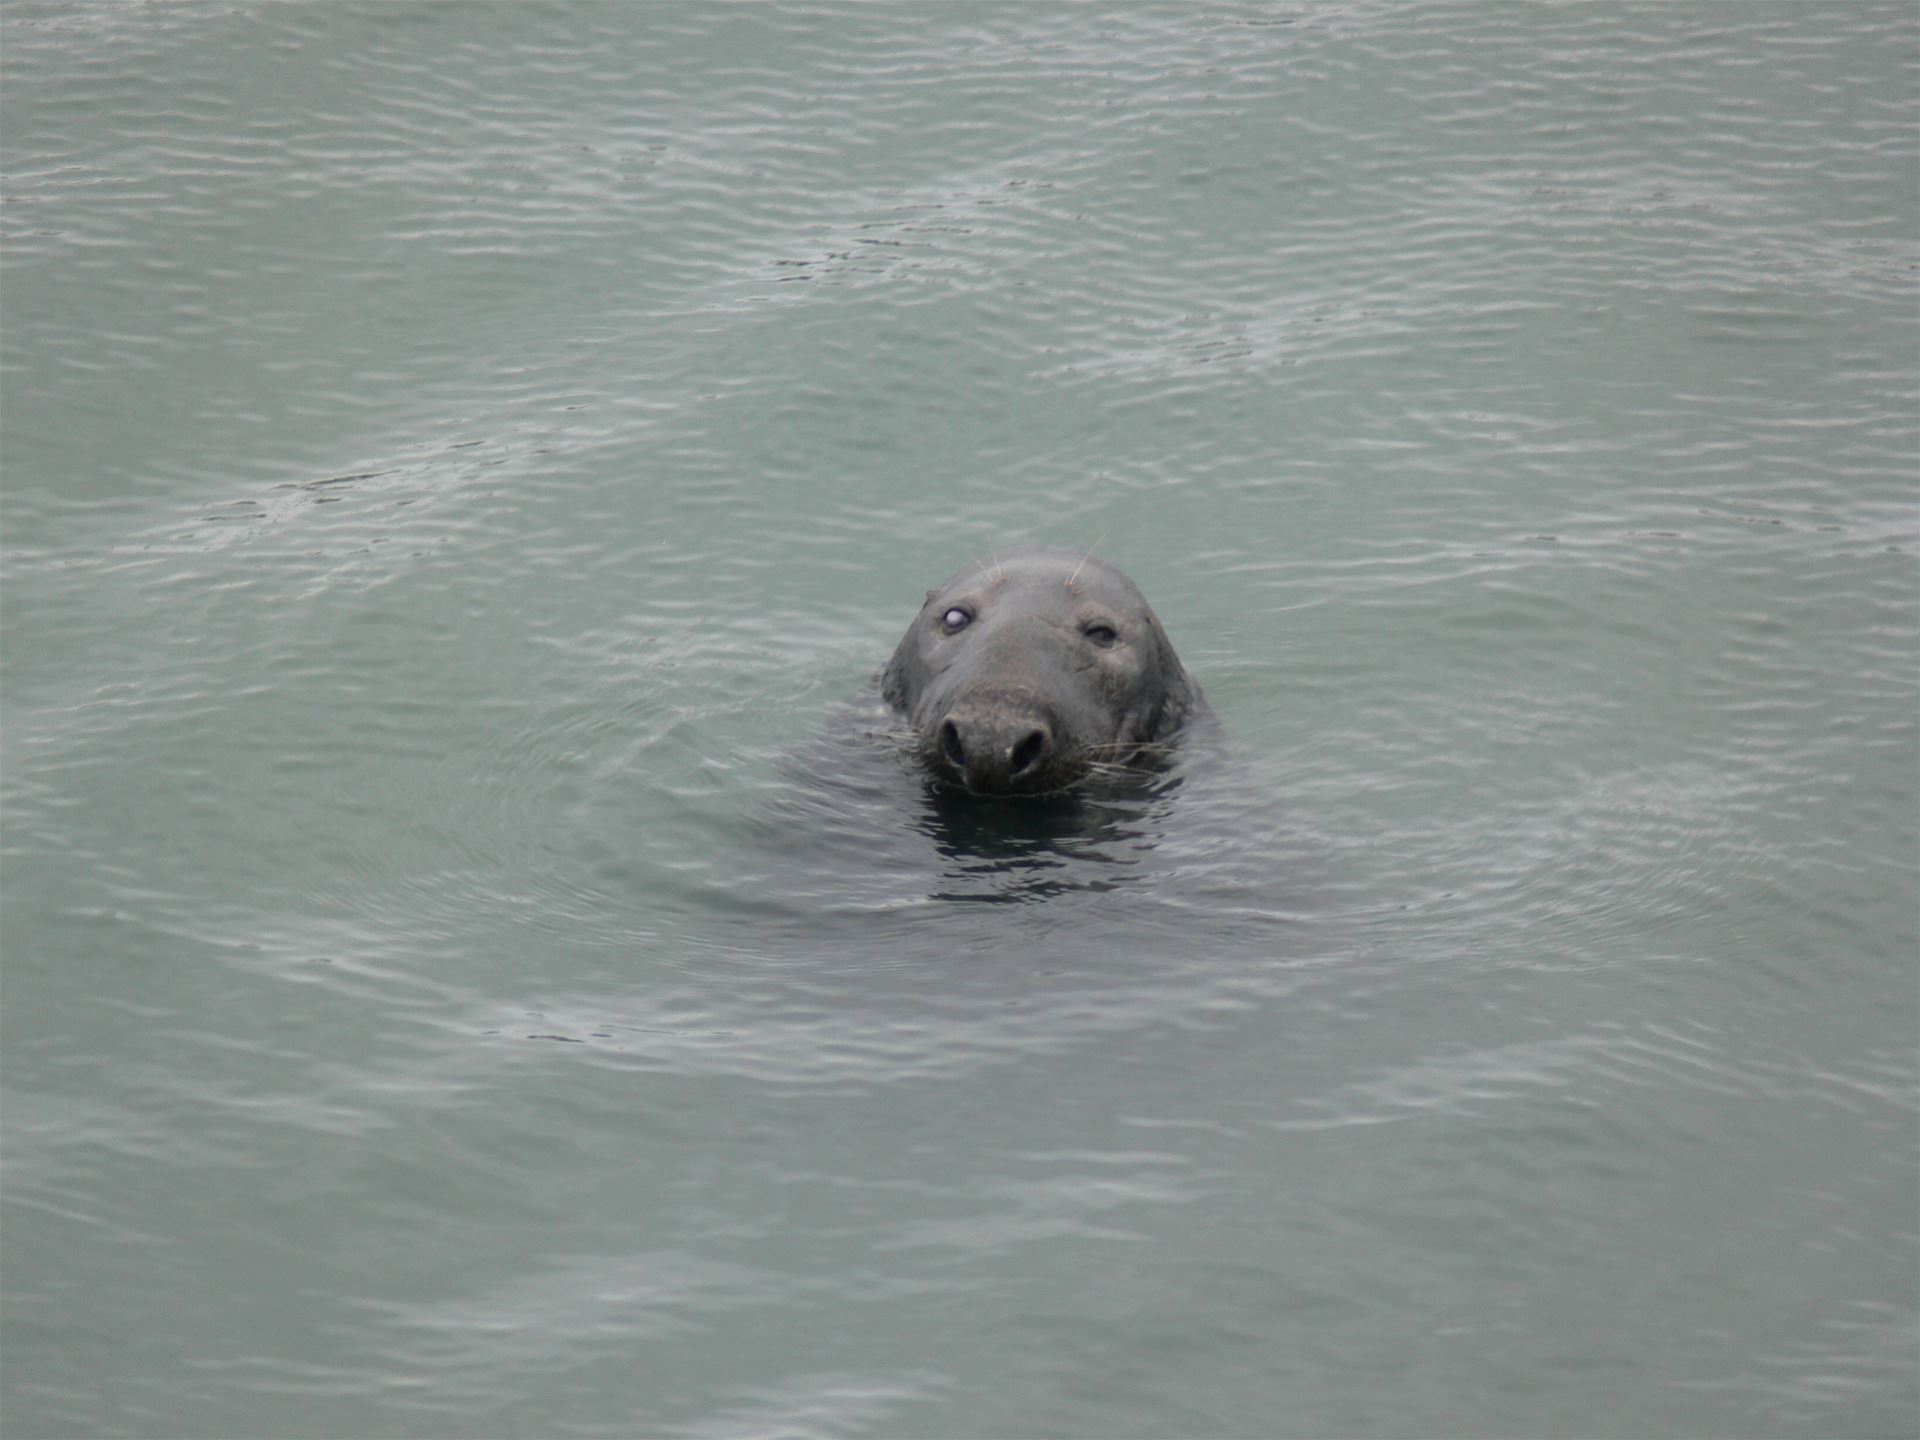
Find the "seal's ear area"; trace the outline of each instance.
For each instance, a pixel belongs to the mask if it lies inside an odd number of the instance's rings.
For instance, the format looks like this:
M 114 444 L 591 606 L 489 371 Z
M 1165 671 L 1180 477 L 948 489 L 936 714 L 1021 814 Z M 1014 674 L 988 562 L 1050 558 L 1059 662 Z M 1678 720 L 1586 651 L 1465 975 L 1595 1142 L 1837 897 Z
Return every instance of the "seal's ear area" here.
M 939 593 L 938 588 L 929 588 L 925 594 L 925 600 L 923 604 L 931 604 Z
M 1150 733 L 1147 738 L 1156 740 L 1169 738 L 1181 728 L 1187 717 L 1200 703 L 1199 688 L 1179 659 L 1163 626 L 1156 615 L 1149 609 L 1144 613 L 1147 625 L 1156 642 L 1157 658 L 1160 673 L 1166 676 L 1160 697 L 1150 717 Z
M 897 658 L 889 661 L 880 674 L 880 692 L 883 700 L 894 709 L 904 711 L 908 708 L 906 684 Z
M 1176 676 L 1169 682 L 1151 720 L 1147 740 L 1167 740 L 1181 729 L 1187 717 L 1194 707 L 1197 690 L 1184 667 L 1178 667 Z

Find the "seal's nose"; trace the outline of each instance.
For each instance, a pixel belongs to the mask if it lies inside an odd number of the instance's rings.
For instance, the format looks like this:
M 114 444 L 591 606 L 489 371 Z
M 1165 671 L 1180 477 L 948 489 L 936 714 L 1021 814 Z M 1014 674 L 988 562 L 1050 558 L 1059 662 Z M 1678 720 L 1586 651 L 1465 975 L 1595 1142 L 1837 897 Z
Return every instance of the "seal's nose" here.
M 1011 705 L 1003 701 L 961 701 L 950 710 L 938 727 L 939 754 L 952 776 L 971 790 L 986 794 L 1003 794 L 1044 789 L 1055 750 L 1053 717 L 1034 706 Z

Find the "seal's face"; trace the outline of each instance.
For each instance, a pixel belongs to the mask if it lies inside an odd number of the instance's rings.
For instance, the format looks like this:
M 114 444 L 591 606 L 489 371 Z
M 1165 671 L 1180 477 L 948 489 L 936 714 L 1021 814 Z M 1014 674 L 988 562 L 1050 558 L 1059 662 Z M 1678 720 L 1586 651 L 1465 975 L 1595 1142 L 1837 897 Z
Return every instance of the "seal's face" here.
M 955 578 L 932 592 L 883 673 L 884 698 L 908 717 L 928 767 L 940 778 L 983 795 L 1039 795 L 1070 787 L 1094 772 L 1116 772 L 1137 764 L 1175 733 L 1197 694 L 1145 599 L 1119 569 L 1076 552 L 1043 549 L 1014 552 Z

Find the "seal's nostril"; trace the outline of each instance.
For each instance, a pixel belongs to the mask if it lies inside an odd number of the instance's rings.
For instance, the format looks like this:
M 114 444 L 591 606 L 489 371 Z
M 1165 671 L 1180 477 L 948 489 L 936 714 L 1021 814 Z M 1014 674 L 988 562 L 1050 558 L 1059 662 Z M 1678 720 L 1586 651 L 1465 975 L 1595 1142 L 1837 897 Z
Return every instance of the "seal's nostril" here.
M 940 728 L 940 740 L 942 749 L 947 759 L 956 769 L 964 771 L 966 764 L 965 750 L 960 740 L 957 728 L 953 721 L 950 719 L 943 722 Z
M 1033 769 L 1046 755 L 1049 743 L 1048 732 L 1043 728 L 1036 728 L 1030 732 L 1011 749 L 1010 756 L 1009 774 L 1017 777 Z

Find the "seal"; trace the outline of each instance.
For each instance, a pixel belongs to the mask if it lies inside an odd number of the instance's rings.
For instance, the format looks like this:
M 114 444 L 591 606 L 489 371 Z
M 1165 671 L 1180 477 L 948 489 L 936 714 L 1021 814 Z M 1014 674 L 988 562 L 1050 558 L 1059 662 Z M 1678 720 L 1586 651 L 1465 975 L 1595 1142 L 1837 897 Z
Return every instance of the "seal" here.
M 1119 568 L 1103 560 L 1064 549 L 1030 548 L 995 556 L 932 590 L 881 674 L 881 697 L 906 724 L 922 764 L 941 783 L 990 797 L 1039 796 L 1070 790 L 1092 777 L 1124 778 L 1152 772 L 1184 725 L 1204 711 L 1205 701 L 1140 590 Z

